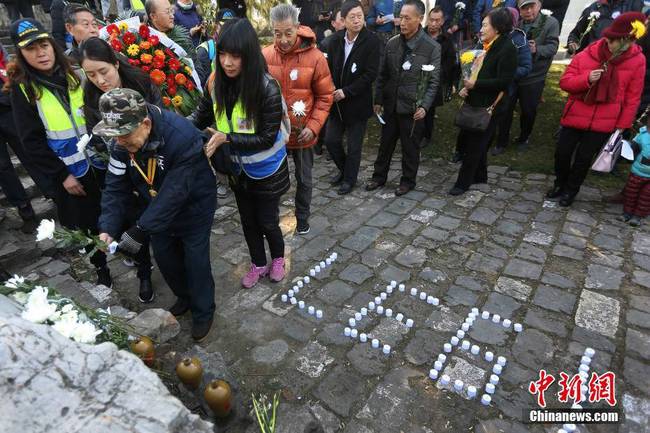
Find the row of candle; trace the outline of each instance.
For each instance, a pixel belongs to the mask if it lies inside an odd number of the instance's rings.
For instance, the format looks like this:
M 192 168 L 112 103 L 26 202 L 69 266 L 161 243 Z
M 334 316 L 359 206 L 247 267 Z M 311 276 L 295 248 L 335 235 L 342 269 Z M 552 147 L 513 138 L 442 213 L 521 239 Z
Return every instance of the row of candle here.
M 588 387 L 584 383 L 587 383 L 588 379 L 588 374 L 592 360 L 595 354 L 595 349 L 587 347 L 582 355 L 578 371 L 579 371 L 579 375 L 583 380 L 583 385 L 581 385 L 581 396 L 580 401 L 587 401 L 587 397 Z M 558 431 L 558 433 L 569 433 L 574 432 L 578 429 L 575 424 L 564 424 Z M 582 409 L 582 405 L 578 403 L 574 403 L 571 409 Z

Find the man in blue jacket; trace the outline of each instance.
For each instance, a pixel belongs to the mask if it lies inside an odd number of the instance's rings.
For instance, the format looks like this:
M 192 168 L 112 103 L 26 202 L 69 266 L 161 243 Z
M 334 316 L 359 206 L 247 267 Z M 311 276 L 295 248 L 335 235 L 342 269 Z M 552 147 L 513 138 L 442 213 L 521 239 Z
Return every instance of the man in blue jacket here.
M 93 129 L 93 133 L 107 137 L 115 137 L 117 144 L 111 153 L 102 198 L 102 211 L 99 221 L 100 239 L 110 244 L 123 226 L 133 191 L 137 193 L 146 206 L 137 223 L 122 234 L 118 248 L 134 255 L 140 251 L 146 235 L 150 235 L 155 258 L 163 277 L 178 299 L 169 311 L 177 317 L 191 309 L 193 322 L 192 337 L 199 342 L 206 337 L 212 324 L 214 311 L 214 283 L 211 271 L 209 241 L 214 212 L 216 208 L 215 177 L 204 154 L 202 134 L 186 119 L 172 112 L 147 104 L 139 93 L 130 89 L 115 89 L 103 94 L 98 103 L 102 119 Z
M 478 34 L 481 27 L 482 20 L 484 16 L 494 8 L 499 7 L 517 7 L 517 0 L 478 0 L 475 4 L 472 13 L 472 26 L 471 30 L 473 35 Z
M 370 30 L 374 30 L 384 45 L 393 36 L 395 28 L 394 20 L 399 17 L 399 12 L 403 1 L 385 0 L 377 0 L 372 3 L 366 18 L 366 23 Z

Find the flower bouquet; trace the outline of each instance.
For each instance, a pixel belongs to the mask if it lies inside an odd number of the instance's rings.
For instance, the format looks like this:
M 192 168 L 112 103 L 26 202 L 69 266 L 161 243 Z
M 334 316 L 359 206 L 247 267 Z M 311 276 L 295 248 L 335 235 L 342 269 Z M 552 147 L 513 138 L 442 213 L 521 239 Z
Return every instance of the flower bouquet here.
M 153 83 L 161 89 L 163 105 L 174 109 L 180 114 L 184 116 L 191 114 L 199 102 L 201 95 L 201 84 L 192 61 L 183 49 L 164 34 L 144 24 L 140 24 L 138 18 L 131 18 L 109 25 L 101 30 L 100 36 L 107 40 L 115 51 L 124 55 L 130 64 L 139 68 L 148 75 Z
M 100 240 L 98 236 L 91 235 L 81 230 L 74 230 L 61 227 L 57 228 L 54 220 L 43 219 L 40 223 L 37 229 L 36 241 L 40 242 L 47 239 L 52 240 L 61 248 L 74 247 L 81 247 L 80 253 L 84 254 L 93 255 L 98 250 L 104 251 L 108 250 L 110 254 L 115 254 L 117 250 L 117 242 L 113 242 L 109 245 Z M 87 251 L 90 246 L 91 250 Z
M 434 71 L 435 67 L 434 65 L 422 65 L 419 78 L 417 85 L 416 96 L 416 100 L 414 106 L 414 113 L 420 107 L 422 106 L 422 102 L 427 90 L 429 82 L 430 74 Z M 412 137 L 415 127 L 416 121 L 413 121 L 411 130 L 410 137 Z
M 468 80 L 476 80 L 477 77 L 483 62 L 485 51 L 478 49 L 468 50 L 464 52 L 460 55 L 460 62 L 463 79 Z

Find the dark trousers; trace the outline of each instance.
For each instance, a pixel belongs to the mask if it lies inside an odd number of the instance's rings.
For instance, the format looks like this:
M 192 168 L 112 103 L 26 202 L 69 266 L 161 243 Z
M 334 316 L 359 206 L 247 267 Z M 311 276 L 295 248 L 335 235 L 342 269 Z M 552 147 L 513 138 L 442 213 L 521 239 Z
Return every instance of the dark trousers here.
M 325 142 L 332 159 L 339 170 L 343 175 L 343 182 L 353 186 L 356 184 L 362 155 L 362 147 L 367 124 L 367 120 L 362 120 L 354 122 L 350 124 L 345 124 L 337 115 L 333 115 L 328 121 L 327 133 Z M 347 131 L 347 152 L 343 146 L 343 136 Z
M 279 225 L 279 203 L 280 197 L 268 198 L 257 195 L 252 195 L 244 191 L 235 190 L 235 196 L 239 212 L 243 230 L 251 258 L 252 263 L 256 266 L 265 266 L 267 263 L 264 241 L 264 237 L 268 241 L 272 259 L 284 257 L 284 242 L 282 232 Z
M 0 112 L 0 184 L 9 202 L 15 206 L 23 205 L 28 202 L 28 198 L 13 166 L 9 155 L 7 145 L 9 145 L 37 186 L 46 197 L 53 197 L 54 193 L 54 186 L 51 180 L 46 177 L 31 161 L 26 154 L 24 149 L 16 133 L 13 116 L 11 111 Z
M 538 107 L 541 99 L 545 84 L 543 81 L 526 85 L 519 85 L 514 92 L 509 98 L 507 106 L 503 113 L 499 115 L 497 141 L 496 143 L 497 147 L 506 147 L 510 141 L 510 131 L 517 102 L 519 102 L 520 110 L 520 134 L 517 141 L 521 143 L 528 140 L 532 131 L 534 125 Z
M 310 207 L 312 196 L 312 172 L 314 157 L 314 151 L 312 147 L 305 149 L 297 149 L 289 151 L 293 159 L 295 167 L 295 178 L 297 183 L 295 201 L 295 214 L 298 221 L 308 221 L 310 214 Z
M 34 17 L 34 14 L 30 0 L 15 0 L 12 2 L 3 2 L 8 11 L 9 17 L 11 22 L 15 21 L 21 18 L 21 14 L 23 18 Z
M 423 137 L 428 143 L 433 135 L 434 121 L 435 117 L 435 113 L 436 107 L 432 106 L 427 112 L 424 121 L 424 126 Z
M 162 274 L 174 294 L 179 298 L 189 302 L 194 324 L 203 323 L 211 319 L 215 311 L 214 294 L 214 281 L 212 275 L 210 261 L 210 236 L 211 224 L 192 225 L 189 221 L 188 228 L 182 232 L 169 231 L 150 235 L 155 259 Z
M 455 185 L 457 187 L 466 190 L 474 183 L 483 183 L 487 182 L 487 151 L 490 139 L 494 133 L 496 125 L 496 120 L 492 118 L 486 131 L 482 132 L 478 132 L 460 129 L 457 141 L 458 150 L 462 157 L 462 162 Z
M 421 120 L 416 122 L 414 127 L 413 114 L 400 114 L 394 113 L 385 117 L 386 124 L 382 128 L 382 133 L 377 158 L 374 165 L 374 172 L 371 180 L 383 185 L 386 182 L 397 140 L 400 140 L 402 152 L 402 173 L 400 185 L 406 185 L 412 188 L 416 186 L 416 178 L 419 164 L 420 152 L 419 144 L 421 140 L 424 128 L 424 122 Z
M 594 158 L 609 138 L 611 133 L 596 132 L 565 127 L 562 127 L 559 134 L 555 155 L 555 174 L 556 176 L 555 185 L 563 189 L 567 193 L 573 195 L 577 194 L 588 173 Z

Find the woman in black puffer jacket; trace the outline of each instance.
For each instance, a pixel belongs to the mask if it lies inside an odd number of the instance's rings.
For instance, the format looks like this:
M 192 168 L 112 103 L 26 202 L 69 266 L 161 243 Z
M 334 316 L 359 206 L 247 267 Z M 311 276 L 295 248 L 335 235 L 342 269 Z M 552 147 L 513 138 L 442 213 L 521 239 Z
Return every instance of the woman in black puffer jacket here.
M 260 278 L 269 274 L 271 281 L 280 281 L 285 277 L 284 260 L 284 242 L 279 223 L 279 202 L 281 195 L 289 189 L 289 174 L 285 147 L 290 131 L 287 119 L 284 115 L 283 102 L 278 83 L 268 74 L 255 31 L 247 19 L 235 19 L 225 24 L 217 42 L 218 59 L 215 70 L 208 81 L 206 93 L 194 118 L 196 126 L 202 129 L 216 123 L 216 130 L 208 129 L 213 134 L 206 146 L 206 154 L 212 158 L 217 148 L 224 144 L 230 155 L 230 181 L 238 206 L 244 233 L 251 257 L 251 268 L 241 281 L 244 288 L 252 288 Z M 264 238 L 268 241 L 272 260 L 271 266 L 267 265 Z

